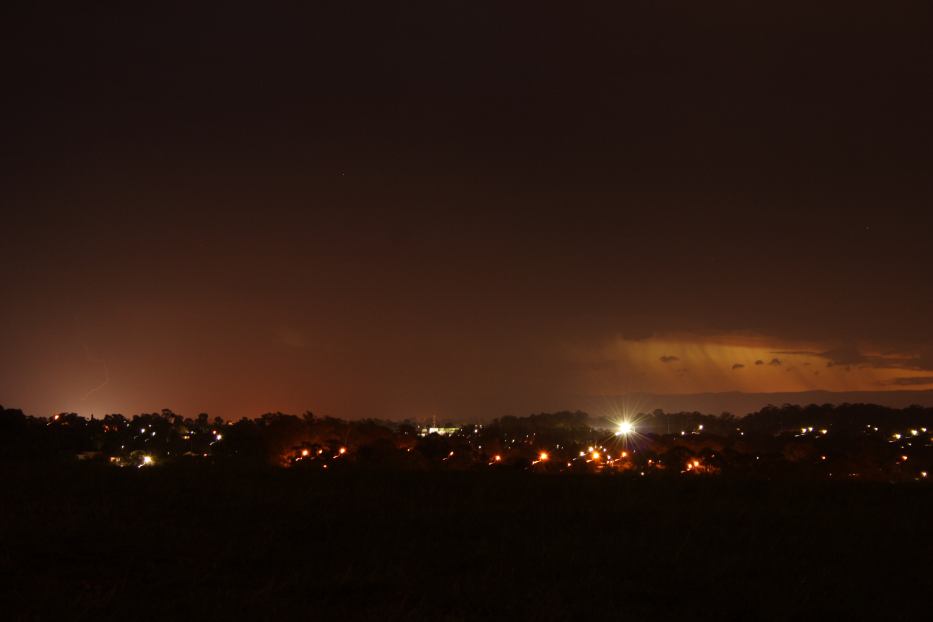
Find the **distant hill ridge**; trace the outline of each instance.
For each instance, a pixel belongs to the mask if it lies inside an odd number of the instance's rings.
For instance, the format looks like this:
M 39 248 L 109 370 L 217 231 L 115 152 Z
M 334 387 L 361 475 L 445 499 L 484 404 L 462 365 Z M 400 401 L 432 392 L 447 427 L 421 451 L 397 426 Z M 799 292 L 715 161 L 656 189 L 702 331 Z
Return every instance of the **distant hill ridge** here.
M 589 397 L 587 406 L 591 412 L 599 412 L 609 401 L 640 412 L 648 412 L 659 409 L 669 412 L 695 411 L 716 414 L 726 411 L 740 416 L 756 411 L 768 405 L 797 404 L 801 405 L 816 404 L 868 403 L 897 408 L 902 408 L 915 404 L 923 406 L 933 406 L 933 390 L 872 391 L 835 392 L 818 390 L 801 392 L 750 393 L 736 392 L 681 394 L 630 393 L 613 397 Z

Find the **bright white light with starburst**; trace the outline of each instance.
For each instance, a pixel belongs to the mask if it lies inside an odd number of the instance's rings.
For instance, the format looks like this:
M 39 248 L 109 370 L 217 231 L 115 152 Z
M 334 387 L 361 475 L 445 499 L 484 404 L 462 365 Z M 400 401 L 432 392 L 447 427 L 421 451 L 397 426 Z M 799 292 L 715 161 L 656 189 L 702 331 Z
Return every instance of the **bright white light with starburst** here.
M 632 423 L 627 421 L 624 421 L 618 424 L 616 432 L 616 436 L 627 436 L 634 432 L 634 427 Z

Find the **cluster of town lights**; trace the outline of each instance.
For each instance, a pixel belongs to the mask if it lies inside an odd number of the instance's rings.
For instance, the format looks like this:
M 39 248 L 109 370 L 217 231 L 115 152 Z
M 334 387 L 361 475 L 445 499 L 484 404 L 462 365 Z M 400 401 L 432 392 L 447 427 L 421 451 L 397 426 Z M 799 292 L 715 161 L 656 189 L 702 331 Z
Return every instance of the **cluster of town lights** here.
M 536 442 L 535 433 L 525 434 L 523 444 L 539 447 L 533 451 L 530 465 L 549 471 L 565 462 L 568 469 L 590 463 L 590 469 L 625 470 L 636 467 L 636 462 L 629 461 L 635 450 L 629 445 L 637 438 L 643 438 L 637 431 L 636 421 L 628 416 L 614 420 L 612 435 L 618 439 L 613 445 L 604 440 L 605 446 L 598 443 L 577 448 L 580 456 L 574 457 L 562 455 L 569 447 L 556 446 L 545 450 Z M 920 426 L 912 427 L 908 426 L 900 432 L 889 430 L 881 434 L 888 443 L 897 444 L 899 451 L 892 456 L 892 464 L 900 467 L 901 471 L 909 465 L 914 480 L 928 479 L 928 472 L 923 469 L 927 462 L 910 454 L 909 448 L 922 434 L 928 447 L 933 438 L 925 439 L 929 429 Z M 314 447 L 298 447 L 283 457 L 284 463 L 295 463 L 305 460 L 321 460 L 320 468 L 328 469 L 328 461 L 343 458 L 351 453 L 346 446 Z M 109 458 L 110 463 L 119 466 L 151 467 L 163 462 L 161 457 L 150 452 L 134 451 L 128 459 L 115 456 Z M 680 473 L 719 473 L 718 463 L 709 463 L 691 457 L 682 465 Z M 826 427 L 803 425 L 782 431 L 797 436 L 826 437 L 831 430 Z M 514 459 L 504 453 L 484 455 L 489 466 L 508 464 L 529 464 L 524 456 Z M 146 442 L 158 433 L 151 426 L 132 426 Z M 221 442 L 226 436 L 218 429 L 212 429 L 209 435 L 210 445 Z M 814 457 L 818 463 L 836 465 L 826 453 L 817 453 Z M 658 459 L 647 459 L 647 466 L 660 469 L 669 468 Z M 692 432 L 681 431 L 681 436 L 703 434 L 703 425 L 696 425 Z M 187 441 L 193 439 L 193 434 L 185 430 L 182 438 Z M 453 450 L 441 459 L 445 462 L 455 457 Z M 64 421 L 60 415 L 54 415 L 49 423 Z M 867 424 L 868 431 L 878 432 L 878 427 Z M 848 473 L 849 477 L 858 477 L 860 473 Z M 622 445 L 629 451 L 617 451 Z M 516 442 L 515 438 L 508 442 L 510 446 Z M 105 431 L 111 431 L 110 426 L 104 426 Z M 483 445 L 474 448 L 482 452 Z M 414 447 L 406 447 L 406 451 L 411 452 Z M 208 458 L 209 453 L 198 454 Z M 474 434 L 480 428 L 473 428 Z M 195 455 L 189 452 L 184 455 Z

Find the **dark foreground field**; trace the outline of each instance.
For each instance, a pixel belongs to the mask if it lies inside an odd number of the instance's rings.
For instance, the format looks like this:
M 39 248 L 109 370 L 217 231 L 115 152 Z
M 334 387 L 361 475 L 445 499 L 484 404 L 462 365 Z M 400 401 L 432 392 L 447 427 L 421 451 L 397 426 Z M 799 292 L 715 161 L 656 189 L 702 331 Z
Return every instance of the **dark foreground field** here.
M 620 477 L 445 473 L 302 473 L 294 471 L 128 470 L 94 467 L 44 470 L 7 468 L 0 503 L 0 600 L 5 620 L 354 619 L 393 620 L 526 619 L 530 620 L 793 619 L 902 619 L 906 611 L 926 620 L 933 607 L 932 487 L 907 485 L 785 483 L 704 479 L 639 480 Z

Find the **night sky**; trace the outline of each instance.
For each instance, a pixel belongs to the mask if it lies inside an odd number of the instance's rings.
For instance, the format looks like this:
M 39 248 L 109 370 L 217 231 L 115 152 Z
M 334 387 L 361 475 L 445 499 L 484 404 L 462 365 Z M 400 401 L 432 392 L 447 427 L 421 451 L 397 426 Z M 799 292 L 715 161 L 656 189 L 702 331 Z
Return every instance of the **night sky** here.
M 5 12 L 3 182 L 0 191 L 0 403 L 35 414 L 173 411 L 237 417 L 278 410 L 346 417 L 473 419 L 614 404 L 635 393 L 933 390 L 933 82 L 932 5 L 926 1 L 601 2 L 353 1 L 283 3 L 38 3 Z

